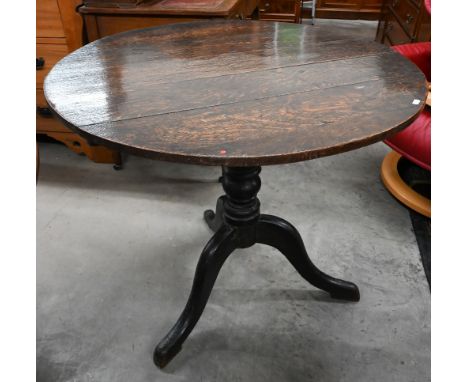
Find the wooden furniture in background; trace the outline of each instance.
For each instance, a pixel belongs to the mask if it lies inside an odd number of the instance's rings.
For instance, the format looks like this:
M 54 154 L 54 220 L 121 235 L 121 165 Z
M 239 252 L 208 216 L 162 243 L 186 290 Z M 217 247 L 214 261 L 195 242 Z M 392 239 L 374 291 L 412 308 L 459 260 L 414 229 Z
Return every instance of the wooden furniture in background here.
M 316 0 L 315 17 L 318 18 L 344 19 L 357 19 L 378 20 L 382 4 L 382 0 Z M 260 0 L 260 19 L 267 20 L 297 22 L 298 19 L 303 19 L 311 18 L 311 10 L 304 8 L 299 15 L 297 14 L 298 6 L 300 10 L 301 1 L 293 0 Z
M 317 18 L 348 19 L 378 20 L 379 18 L 383 0 L 317 0 L 316 15 Z
M 36 133 L 49 136 L 63 143 L 76 153 L 84 153 L 93 161 L 101 163 L 120 163 L 120 156 L 118 152 L 110 150 L 102 146 L 91 146 L 88 142 L 65 126 L 53 116 L 46 102 L 43 91 L 44 79 L 52 67 L 62 58 L 70 52 L 79 48 L 83 45 L 82 35 L 83 31 L 81 18 L 75 8 L 81 4 L 81 0 L 37 0 L 36 5 Z
M 259 11 L 259 17 L 261 20 L 270 21 L 295 22 L 296 24 L 299 20 L 300 0 L 260 0 Z
M 431 33 L 430 16 L 424 5 L 424 0 L 385 0 L 380 17 L 376 35 L 376 41 L 389 45 L 397 45 L 414 42 L 419 42 L 430 41 L 431 37 Z
M 291 163 L 344 152 L 377 142 L 409 125 L 421 111 L 427 93 L 425 75 L 412 63 L 386 46 L 366 39 L 358 40 L 336 39 L 340 31 L 306 25 L 267 22 L 229 21 L 224 20 L 169 25 L 117 35 L 86 46 L 54 67 L 45 85 L 45 93 L 55 112 L 84 136 L 104 144 L 146 157 L 187 163 L 222 166 L 224 195 L 218 199 L 216 212 L 209 210 L 203 214 L 208 225 L 215 232 L 200 256 L 191 293 L 185 308 L 176 323 L 154 350 L 154 363 L 163 368 L 179 351 L 201 316 L 223 263 L 237 248 L 248 248 L 257 243 L 268 245 L 279 250 L 307 282 L 327 292 L 333 298 L 356 301 L 361 297 L 355 284 L 329 276 L 317 268 L 310 259 L 298 231 L 285 219 L 260 213 L 260 203 L 257 197 L 261 183 L 259 174 L 263 165 Z M 105 95 L 107 104 L 89 102 L 96 94 Z
M 255 18 L 259 0 L 198 0 L 194 2 L 189 0 L 158 0 L 160 1 L 145 2 L 135 5 L 130 4 L 124 7 L 109 6 L 108 2 L 102 1 L 100 6 L 93 6 L 85 4 L 78 9 L 84 18 L 88 41 L 90 42 L 106 36 L 125 31 L 161 25 L 215 18 L 234 19 Z M 92 2 L 98 4 L 98 0 Z
M 132 6 L 145 2 L 155 1 L 153 0 L 83 0 L 84 5 L 91 6 L 98 6 L 115 7 L 119 7 Z

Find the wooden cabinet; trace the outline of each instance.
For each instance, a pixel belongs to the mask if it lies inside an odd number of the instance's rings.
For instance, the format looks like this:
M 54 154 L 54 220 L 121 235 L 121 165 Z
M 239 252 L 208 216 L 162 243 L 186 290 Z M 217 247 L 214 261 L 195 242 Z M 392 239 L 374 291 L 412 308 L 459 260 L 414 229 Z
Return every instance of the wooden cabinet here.
M 423 1 L 419 0 L 385 0 L 378 26 L 376 36 L 376 41 L 390 45 L 396 45 L 421 41 L 430 41 L 430 16 L 425 7 Z
M 91 160 L 102 163 L 119 163 L 120 159 L 119 153 L 100 146 L 92 146 L 78 135 L 72 132 L 53 116 L 49 109 L 44 96 L 43 87 L 44 80 L 48 72 L 58 61 L 72 51 L 83 45 L 82 34 L 83 30 L 81 18 L 75 8 L 81 4 L 81 0 L 37 0 L 36 5 L 36 133 L 47 135 L 65 144 L 75 152 L 86 154 Z
M 259 0 L 198 0 L 194 2 L 186 0 L 159 0 L 126 5 L 126 7 L 110 6 L 108 1 L 97 0 L 90 2 L 86 1 L 79 11 L 84 17 L 87 38 L 89 42 L 106 36 L 125 31 L 153 26 L 198 20 L 202 19 L 223 18 L 230 19 L 255 17 Z M 89 3 L 95 5 L 87 5 Z

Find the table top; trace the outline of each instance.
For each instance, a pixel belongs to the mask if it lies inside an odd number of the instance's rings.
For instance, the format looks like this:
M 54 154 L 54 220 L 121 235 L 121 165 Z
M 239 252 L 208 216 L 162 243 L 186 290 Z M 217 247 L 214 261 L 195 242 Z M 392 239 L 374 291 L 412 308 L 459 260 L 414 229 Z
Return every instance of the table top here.
M 206 165 L 255 166 L 301 161 L 355 149 L 381 140 L 410 124 L 424 107 L 427 92 L 425 77 L 414 64 L 385 46 L 368 40 L 347 38 L 345 30 L 306 25 L 252 21 L 209 21 L 178 24 L 121 33 L 93 42 L 68 55 L 55 66 L 45 80 L 44 88 L 46 99 L 54 113 L 72 129 L 94 143 L 157 159 Z

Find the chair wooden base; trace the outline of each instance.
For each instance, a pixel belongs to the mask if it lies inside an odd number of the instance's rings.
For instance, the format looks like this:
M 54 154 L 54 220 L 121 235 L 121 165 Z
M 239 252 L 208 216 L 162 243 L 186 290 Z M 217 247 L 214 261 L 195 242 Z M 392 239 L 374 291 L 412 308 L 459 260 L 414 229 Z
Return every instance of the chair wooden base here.
M 385 157 L 382 163 L 381 170 L 381 177 L 384 184 L 388 191 L 398 200 L 406 206 L 427 217 L 431 218 L 431 200 L 423 196 L 415 191 L 407 184 L 403 180 L 400 176 L 398 170 L 398 163 L 401 157 L 401 155 L 392 150 Z

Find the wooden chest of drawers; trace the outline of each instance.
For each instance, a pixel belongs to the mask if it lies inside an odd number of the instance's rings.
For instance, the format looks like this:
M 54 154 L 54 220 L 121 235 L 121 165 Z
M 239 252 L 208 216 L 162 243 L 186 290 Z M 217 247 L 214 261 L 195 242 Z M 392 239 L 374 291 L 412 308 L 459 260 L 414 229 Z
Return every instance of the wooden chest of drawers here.
M 36 133 L 47 135 L 66 144 L 69 148 L 78 153 L 85 153 L 92 161 L 103 163 L 119 163 L 120 159 L 119 153 L 110 150 L 101 146 L 92 146 L 85 140 L 78 135 L 72 132 L 60 122 L 52 116 L 45 99 L 43 91 L 43 85 L 46 75 L 56 63 L 70 52 L 82 46 L 83 42 L 82 38 L 83 28 L 81 18 L 75 9 L 81 4 L 81 0 L 36 0 Z
M 414 42 L 425 41 L 430 41 L 431 35 L 430 16 L 425 7 L 423 0 L 385 0 L 379 21 L 376 37 L 376 41 L 390 45 L 397 45 Z

